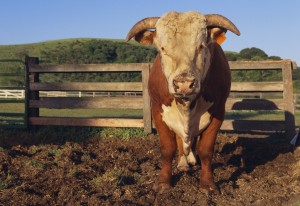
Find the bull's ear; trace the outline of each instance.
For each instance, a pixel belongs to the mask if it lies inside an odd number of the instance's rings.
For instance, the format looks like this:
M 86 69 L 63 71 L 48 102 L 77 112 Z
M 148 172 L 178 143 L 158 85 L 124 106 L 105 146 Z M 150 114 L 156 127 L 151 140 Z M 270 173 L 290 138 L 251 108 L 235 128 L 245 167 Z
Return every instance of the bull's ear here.
M 152 45 L 154 40 L 155 34 L 156 36 L 156 31 L 152 31 L 146 30 L 145 31 L 139 32 L 134 38 L 136 41 L 144 45 Z
M 226 40 L 226 36 L 225 35 L 227 31 L 226 29 L 215 27 L 217 28 L 209 28 L 208 31 L 209 41 L 212 40 L 213 40 L 219 44 L 220 45 Z

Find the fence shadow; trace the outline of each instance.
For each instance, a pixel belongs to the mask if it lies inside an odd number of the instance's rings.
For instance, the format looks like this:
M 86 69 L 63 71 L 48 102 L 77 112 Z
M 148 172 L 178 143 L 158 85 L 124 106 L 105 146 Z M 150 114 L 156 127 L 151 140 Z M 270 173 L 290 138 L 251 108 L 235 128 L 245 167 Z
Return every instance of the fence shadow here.
M 92 127 L 64 126 L 36 126 L 34 130 L 26 130 L 28 129 L 13 127 L 15 128 L 6 128 L 0 127 L 0 147 L 4 148 L 9 149 L 14 146 L 31 147 L 29 146 L 35 145 L 56 144 L 61 145 L 67 142 L 81 142 L 86 140 L 91 137 L 97 136 L 103 128 Z
M 232 105 L 232 110 L 247 110 L 250 112 L 241 118 L 251 119 L 257 115 L 257 113 L 250 113 L 254 110 L 271 111 L 281 111 L 282 118 L 283 120 L 263 120 L 259 121 L 255 120 L 248 120 L 244 121 L 232 116 L 233 120 L 232 124 L 234 131 L 229 131 L 238 135 L 237 141 L 225 143 L 220 152 L 220 156 L 230 156 L 226 163 L 227 167 L 231 165 L 237 168 L 227 180 L 220 180 L 218 184 L 226 183 L 232 181 L 235 185 L 236 182 L 243 173 L 250 173 L 257 167 L 272 161 L 282 154 L 293 152 L 293 147 L 290 143 L 291 138 L 294 136 L 294 126 L 289 127 L 288 122 L 294 121 L 294 114 L 284 110 L 271 100 L 265 99 L 243 99 L 243 100 Z M 219 166 L 216 164 L 215 168 Z
M 266 163 L 271 162 L 275 159 L 281 154 L 284 154 L 293 152 L 293 147 L 286 139 L 284 134 L 280 133 L 275 133 L 271 134 L 265 133 L 259 133 L 251 132 L 253 133 L 243 134 L 241 133 L 236 141 L 232 143 L 226 143 L 222 148 L 220 152 L 220 156 L 231 155 L 230 159 L 227 159 L 226 166 L 233 166 L 238 168 L 231 174 L 229 179 L 219 181 L 218 184 L 227 183 L 232 181 L 234 183 L 233 187 L 238 187 L 236 182 L 243 173 L 251 173 L 257 166 L 268 164 Z M 218 167 L 217 163 L 214 168 Z

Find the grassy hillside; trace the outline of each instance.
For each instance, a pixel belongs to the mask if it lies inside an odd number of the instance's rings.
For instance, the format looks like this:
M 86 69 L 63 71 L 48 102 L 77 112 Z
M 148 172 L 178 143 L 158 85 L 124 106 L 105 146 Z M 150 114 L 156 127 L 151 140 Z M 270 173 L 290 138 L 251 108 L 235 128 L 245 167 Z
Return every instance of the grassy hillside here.
M 83 42 L 81 43 L 87 42 L 91 40 L 96 40 L 91 38 L 72 38 L 70 39 L 65 39 L 48 41 L 36 43 L 29 44 L 9 45 L 0 45 L 0 59 L 17 59 L 21 58 L 26 54 L 30 56 L 35 56 L 40 57 L 42 51 L 52 50 L 60 46 L 65 45 L 63 46 L 68 46 L 74 43 L 75 42 Z M 120 42 L 123 40 L 109 40 L 112 41 L 116 42 Z M 96 39 L 97 40 L 105 40 L 103 39 Z

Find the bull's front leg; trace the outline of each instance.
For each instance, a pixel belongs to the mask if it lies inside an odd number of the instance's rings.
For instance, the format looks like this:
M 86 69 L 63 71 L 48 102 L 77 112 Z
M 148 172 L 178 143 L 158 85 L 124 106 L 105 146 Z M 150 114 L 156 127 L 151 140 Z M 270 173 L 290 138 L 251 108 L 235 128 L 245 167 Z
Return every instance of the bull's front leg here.
M 175 133 L 169 129 L 167 125 L 163 122 L 160 114 L 158 115 L 153 115 L 155 123 L 156 128 L 159 136 L 160 141 L 161 153 L 161 168 L 158 179 L 155 184 L 153 188 L 155 192 L 162 193 L 171 187 L 172 167 L 172 161 L 175 155 L 177 147 L 175 135 Z
M 212 170 L 212 160 L 214 151 L 214 147 L 218 132 L 221 126 L 222 122 L 222 121 L 215 118 L 212 118 L 212 120 L 210 124 L 206 130 L 202 133 L 201 138 L 198 145 L 198 152 L 201 162 L 200 187 L 206 191 L 210 192 L 209 193 L 217 194 L 220 192 L 215 184 L 213 175 Z

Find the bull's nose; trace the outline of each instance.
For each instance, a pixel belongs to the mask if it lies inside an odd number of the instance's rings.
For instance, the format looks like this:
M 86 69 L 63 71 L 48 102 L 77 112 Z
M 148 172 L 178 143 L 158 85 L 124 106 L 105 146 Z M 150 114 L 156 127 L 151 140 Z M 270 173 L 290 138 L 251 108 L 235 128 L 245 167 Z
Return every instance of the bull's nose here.
M 187 95 L 191 94 L 195 90 L 196 82 L 195 78 L 191 78 L 187 79 L 175 79 L 173 82 L 174 89 L 176 93 L 176 94 L 183 95 Z

